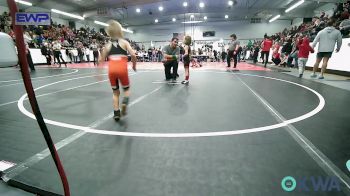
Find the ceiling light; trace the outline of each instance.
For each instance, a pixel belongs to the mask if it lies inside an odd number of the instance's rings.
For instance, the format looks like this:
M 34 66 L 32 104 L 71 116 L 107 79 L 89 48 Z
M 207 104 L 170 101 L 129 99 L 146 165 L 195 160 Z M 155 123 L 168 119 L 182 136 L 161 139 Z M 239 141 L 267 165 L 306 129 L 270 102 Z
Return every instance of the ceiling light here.
M 32 6 L 32 3 L 25 1 L 19 0 L 15 0 L 15 2 L 17 2 L 21 4 L 27 5 L 28 6 Z
M 227 15 L 225 15 L 225 19 L 228 19 L 229 16 Z
M 176 18 L 172 18 L 172 21 L 175 22 L 176 20 Z
M 84 17 L 77 15 L 76 15 L 69 13 L 54 9 L 51 9 L 52 12 L 60 14 L 74 18 L 82 20 L 84 20 Z
M 159 11 L 163 11 L 163 7 L 161 6 L 157 9 L 159 9 Z
M 155 23 L 158 23 L 158 19 L 155 19 Z
M 140 11 L 140 8 L 137 8 L 136 11 L 138 13 L 140 13 L 141 9 Z
M 205 5 L 202 1 L 199 5 L 199 7 L 203 8 Z
M 231 6 L 233 5 L 233 1 L 229 0 L 231 1 L 228 1 L 228 5 Z
M 187 22 L 183 22 L 181 23 L 189 24 L 196 23 L 200 23 L 204 21 L 185 21 Z
M 133 33 L 133 31 L 131 30 L 122 28 L 122 31 L 130 33 L 134 34 Z
M 104 26 L 110 26 L 106 23 L 105 23 L 98 21 L 94 21 L 95 24 L 98 24 Z
M 204 20 L 207 20 L 207 16 L 204 16 Z
M 95 19 L 94 23 L 100 25 L 105 26 L 106 27 L 110 25 L 108 24 L 103 22 L 97 21 Z M 126 29 L 122 27 L 122 31 L 130 33 L 133 33 L 133 31 L 128 29 Z
M 281 15 L 278 15 L 273 18 L 269 20 L 270 23 L 278 19 Z
M 190 18 L 194 18 L 194 15 L 190 15 Z
M 305 2 L 304 0 L 300 0 L 300 1 L 293 5 L 284 11 L 287 13 L 292 10 L 299 6 Z
M 183 6 L 186 7 L 188 6 L 188 3 L 187 2 L 183 2 Z

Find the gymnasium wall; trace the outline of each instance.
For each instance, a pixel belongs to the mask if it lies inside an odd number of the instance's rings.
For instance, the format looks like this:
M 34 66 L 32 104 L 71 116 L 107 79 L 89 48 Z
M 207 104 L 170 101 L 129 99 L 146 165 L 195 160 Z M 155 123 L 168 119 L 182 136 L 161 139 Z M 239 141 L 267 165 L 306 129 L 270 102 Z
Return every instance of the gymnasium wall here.
M 128 35 L 128 37 L 139 42 L 164 41 L 171 40 L 173 33 L 182 33 L 185 31 L 187 35 L 192 35 L 195 40 L 211 40 L 230 39 L 229 36 L 234 33 L 241 39 L 263 38 L 264 34 L 266 33 L 269 35 L 282 31 L 285 27 L 290 27 L 291 21 L 289 20 L 279 20 L 272 23 L 268 23 L 252 24 L 248 21 L 244 21 L 212 22 L 207 22 L 195 24 L 192 26 L 188 23 L 184 28 L 184 24 L 177 22 L 174 24 L 157 24 L 146 26 L 130 27 L 135 33 Z M 202 34 L 203 31 L 215 31 L 215 37 L 203 37 Z
M 295 18 L 294 20 L 293 18 L 292 25 L 293 26 L 298 26 L 302 24 L 303 22 L 303 18 Z
M 1 6 L 0 7 L 0 14 L 2 14 L 4 12 L 8 12 L 9 11 L 7 7 Z
M 319 16 L 320 16 L 321 12 L 324 11 L 326 15 L 330 16 L 329 17 L 333 16 L 334 12 L 337 7 L 338 6 L 334 3 L 329 3 L 324 5 L 320 7 L 319 7 L 314 10 L 314 15 Z

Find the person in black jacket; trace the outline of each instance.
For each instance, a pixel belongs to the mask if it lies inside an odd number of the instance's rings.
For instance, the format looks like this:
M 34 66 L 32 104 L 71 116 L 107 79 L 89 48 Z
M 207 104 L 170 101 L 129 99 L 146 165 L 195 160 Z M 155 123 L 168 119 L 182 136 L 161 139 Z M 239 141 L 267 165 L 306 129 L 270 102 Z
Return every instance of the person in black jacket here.
M 47 47 L 48 45 L 46 41 L 42 46 L 41 49 L 41 53 L 44 57 L 45 55 L 45 57 L 47 61 L 47 65 L 51 65 L 52 59 L 51 60 L 51 55 L 50 51 Z
M 293 48 L 292 44 L 291 39 L 287 38 L 286 42 L 283 46 L 281 52 L 281 60 L 280 65 L 284 65 L 283 66 L 287 65 L 287 62 L 286 62 L 293 49 Z
M 255 65 L 258 61 L 258 57 L 260 48 L 259 44 L 255 44 L 254 46 L 253 57 L 253 62 Z

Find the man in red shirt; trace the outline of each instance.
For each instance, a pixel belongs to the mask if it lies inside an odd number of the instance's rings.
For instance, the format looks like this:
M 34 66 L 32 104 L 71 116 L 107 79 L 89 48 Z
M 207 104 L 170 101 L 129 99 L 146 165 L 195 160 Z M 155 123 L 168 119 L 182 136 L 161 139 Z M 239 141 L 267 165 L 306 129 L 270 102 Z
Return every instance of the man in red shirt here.
M 266 64 L 267 66 L 270 50 L 271 48 L 273 43 L 272 42 L 269 37 L 266 37 L 262 43 L 261 45 L 262 51 L 262 57 L 264 60 L 264 67 L 266 67 Z M 265 59 L 264 57 L 265 55 Z

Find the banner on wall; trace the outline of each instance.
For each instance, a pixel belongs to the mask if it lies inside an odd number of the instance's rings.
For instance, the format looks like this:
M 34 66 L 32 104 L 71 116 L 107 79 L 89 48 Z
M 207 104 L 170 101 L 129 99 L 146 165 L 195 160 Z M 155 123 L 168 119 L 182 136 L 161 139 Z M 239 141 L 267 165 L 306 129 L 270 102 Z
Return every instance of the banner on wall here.
M 97 8 L 97 15 L 100 16 L 111 16 L 112 15 L 112 11 L 111 8 L 103 7 L 105 8 Z
M 51 13 L 47 12 L 16 12 L 15 15 L 15 24 L 18 25 L 51 25 Z

